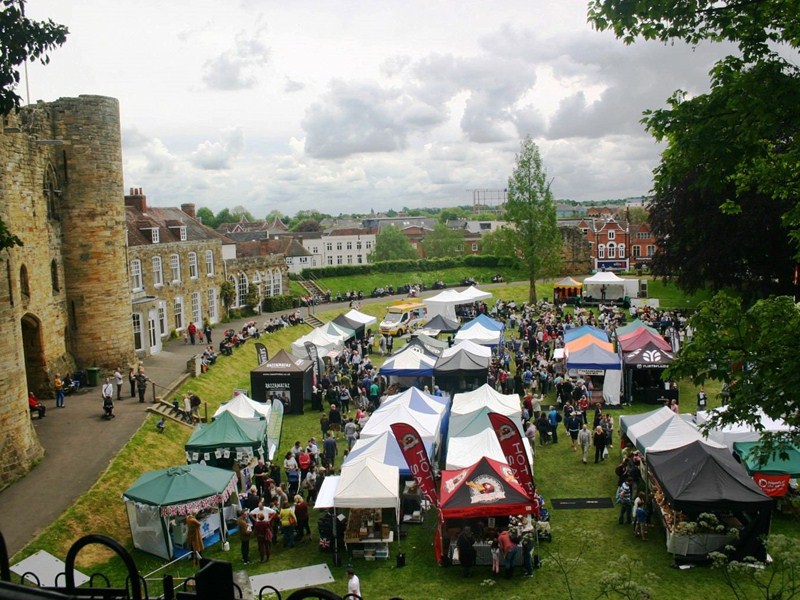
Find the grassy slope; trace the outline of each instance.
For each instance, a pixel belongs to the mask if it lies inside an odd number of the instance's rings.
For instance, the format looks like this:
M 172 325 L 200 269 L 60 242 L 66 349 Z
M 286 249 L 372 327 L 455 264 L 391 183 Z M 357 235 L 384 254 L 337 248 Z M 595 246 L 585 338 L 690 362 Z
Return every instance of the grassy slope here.
M 390 561 L 354 561 L 366 594 L 376 599 L 393 597 L 444 599 L 474 597 L 477 584 L 491 597 L 529 597 L 533 593 L 543 599 L 567 597 L 552 554 L 571 558 L 581 556 L 582 562 L 570 570 L 570 581 L 577 598 L 596 597 L 598 579 L 609 563 L 618 567 L 623 554 L 642 562 L 638 572 L 651 572 L 659 578 L 653 600 L 682 600 L 687 597 L 722 597 L 726 594 L 718 573 L 706 568 L 683 571 L 668 568 L 672 558 L 666 553 L 663 532 L 657 527 L 645 543 L 634 537 L 628 527 L 616 525 L 617 509 L 557 511 L 553 512 L 554 542 L 541 544 L 544 565 L 531 580 L 492 580 L 488 568 L 479 569 L 472 580 L 463 580 L 458 569 L 441 569 L 434 564 L 432 545 L 435 517 L 431 513 L 422 525 L 412 527 L 407 539 L 393 545 Z M 106 533 L 131 547 L 130 534 L 121 494 L 144 471 L 184 463 L 183 445 L 189 437 L 189 430 L 172 424 L 162 436 L 156 433 L 152 416 L 112 463 L 106 473 L 83 498 L 14 559 L 20 559 L 42 548 L 62 558 L 73 541 L 85 532 Z M 614 461 L 584 467 L 566 442 L 540 450 L 535 467 L 538 485 L 545 498 L 613 496 L 614 489 Z M 237 387 L 249 387 L 249 370 L 256 366 L 255 354 L 248 346 L 223 360 L 204 377 L 190 381 L 182 391 L 194 390 L 215 409 Z M 333 567 L 331 554 L 319 553 L 314 545 L 308 544 L 289 551 L 278 549 L 268 565 L 253 564 L 247 569 L 250 575 L 328 561 L 337 582 L 329 587 L 344 594 L 344 567 Z M 296 439 L 305 440 L 319 433 L 318 414 L 309 412 L 304 415 L 288 415 L 285 422 L 281 450 L 285 451 Z M 79 561 L 85 572 L 104 572 L 110 576 L 117 585 L 125 578 L 119 562 L 89 547 L 80 554 Z M 271 353 L 288 346 L 293 339 L 309 330 L 298 326 L 265 339 Z M 233 561 L 235 570 L 241 568 L 237 540 L 233 538 L 231 551 L 225 554 L 218 546 L 208 550 L 206 556 Z M 136 550 L 132 551 L 141 573 L 147 573 L 163 565 L 161 560 Z M 776 514 L 772 531 L 800 535 L 798 522 Z M 526 286 L 510 284 L 495 292 L 496 296 L 521 300 L 527 296 Z M 691 410 L 695 391 L 689 384 L 681 384 L 682 397 L 688 399 L 683 410 Z M 394 555 L 405 551 L 408 565 L 400 571 L 394 567 Z M 381 317 L 385 304 L 365 305 L 364 311 Z M 188 575 L 192 569 L 178 565 L 169 572 Z M 630 412 L 646 411 L 653 407 L 635 406 Z M 319 311 L 319 316 L 330 318 L 336 314 Z M 547 286 L 542 286 L 539 293 L 548 294 Z

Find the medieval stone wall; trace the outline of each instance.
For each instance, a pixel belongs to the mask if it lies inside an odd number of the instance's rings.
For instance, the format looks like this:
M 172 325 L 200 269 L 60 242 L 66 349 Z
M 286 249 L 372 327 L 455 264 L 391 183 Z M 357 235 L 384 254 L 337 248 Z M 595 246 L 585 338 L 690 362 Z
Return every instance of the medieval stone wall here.
M 590 273 L 593 267 L 592 250 L 591 245 L 584 234 L 576 227 L 558 227 L 562 237 L 562 274 L 567 275 Z
M 84 96 L 29 106 L 18 113 L 5 116 L 0 136 L 0 214 L 8 227 L 25 245 L 5 250 L 0 257 L 0 337 L 4 342 L 4 351 L 0 355 L 0 488 L 29 469 L 43 455 L 27 407 L 28 389 L 41 397 L 52 397 L 52 378 L 56 372 L 63 374 L 78 367 L 128 365 L 133 358 L 130 319 L 130 296 L 112 292 L 127 288 L 122 170 L 118 105 L 115 99 Z

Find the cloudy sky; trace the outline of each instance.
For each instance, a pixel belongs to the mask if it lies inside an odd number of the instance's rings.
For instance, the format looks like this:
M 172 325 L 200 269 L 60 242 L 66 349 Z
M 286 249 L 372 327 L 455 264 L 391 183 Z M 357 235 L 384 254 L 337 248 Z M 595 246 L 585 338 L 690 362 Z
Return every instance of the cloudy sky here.
M 539 145 L 557 198 L 584 200 L 630 197 L 648 193 L 660 149 L 639 123 L 644 109 L 661 107 L 676 88 L 695 93 L 707 90 L 710 65 L 724 50 L 713 46 L 690 47 L 649 42 L 626 46 L 609 34 L 596 32 L 586 23 L 586 3 L 581 0 L 426 1 L 406 0 L 353 1 L 189 0 L 28 0 L 27 15 L 33 18 L 51 18 L 70 27 L 67 43 L 52 54 L 49 66 L 29 66 L 31 101 L 92 93 L 120 99 L 126 188 L 142 187 L 153 205 L 174 206 L 189 200 L 214 211 L 241 205 L 260 218 L 274 209 L 290 215 L 303 208 L 334 214 L 396 208 L 471 204 L 474 190 L 505 188 L 522 138 L 529 133 Z

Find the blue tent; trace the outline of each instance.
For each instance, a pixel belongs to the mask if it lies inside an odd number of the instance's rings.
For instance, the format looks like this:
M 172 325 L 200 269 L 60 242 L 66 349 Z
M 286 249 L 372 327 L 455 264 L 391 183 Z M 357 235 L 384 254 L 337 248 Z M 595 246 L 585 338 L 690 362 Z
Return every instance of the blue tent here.
M 584 348 L 574 352 L 569 353 L 567 357 L 567 368 L 581 370 L 621 370 L 621 358 L 615 353 L 605 350 L 594 344 L 590 344 Z
M 505 327 L 503 323 L 497 321 L 492 319 L 483 313 L 482 313 L 461 327 L 461 330 L 466 330 L 477 324 L 483 325 L 484 327 L 493 331 L 504 331 Z
M 610 342 L 608 334 L 603 330 L 589 325 L 585 325 L 580 327 L 565 330 L 564 337 L 564 341 L 565 343 L 581 337 L 584 335 L 589 334 L 603 341 Z

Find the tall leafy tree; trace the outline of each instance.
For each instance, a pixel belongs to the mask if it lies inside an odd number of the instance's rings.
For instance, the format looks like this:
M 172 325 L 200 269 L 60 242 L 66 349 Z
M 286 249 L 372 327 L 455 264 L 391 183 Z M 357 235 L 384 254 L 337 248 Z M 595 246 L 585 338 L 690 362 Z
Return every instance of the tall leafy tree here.
M 55 23 L 51 20 L 43 21 L 36 21 L 26 18 L 24 12 L 25 4 L 24 0 L 0 0 L 0 115 L 6 115 L 19 107 L 23 99 L 15 92 L 21 79 L 19 67 L 29 60 L 38 60 L 44 64 L 49 62 L 48 52 L 63 44 L 66 40 L 68 29 L 64 26 Z M 0 250 L 23 245 L 21 239 L 8 229 L 6 224 L 0 218 Z
M 659 248 L 653 262 L 654 273 L 662 275 L 676 275 L 682 288 L 693 290 L 708 283 L 716 288 L 733 287 L 753 296 L 762 297 L 772 293 L 789 293 L 792 289 L 794 248 L 785 216 L 797 204 L 797 198 L 785 194 L 785 188 L 797 174 L 778 165 L 797 160 L 782 154 L 797 152 L 793 139 L 800 133 L 800 112 L 796 107 L 796 99 L 800 93 L 800 80 L 795 69 L 774 61 L 760 63 L 744 70 L 737 69 L 738 61 L 729 58 L 714 69 L 711 92 L 688 100 L 678 93 L 670 100 L 670 108 L 650 113 L 646 120 L 649 129 L 660 140 L 670 143 L 655 173 L 654 197 L 650 205 L 652 226 Z
M 517 247 L 522 254 L 523 269 L 527 272 L 530 284 L 529 301 L 535 303 L 537 299 L 535 283 L 537 279 L 558 273 L 560 267 L 562 246 L 560 234 L 557 227 L 556 206 L 538 148 L 528 135 L 521 143 L 521 148 L 516 157 L 516 166 L 508 181 L 508 193 L 506 205 L 506 218 L 515 225 Z
M 785 420 L 793 430 L 787 434 L 767 435 L 768 447 L 780 446 L 782 442 L 795 441 L 800 430 L 800 357 L 797 352 L 797 341 L 800 337 L 800 312 L 791 297 L 781 296 L 759 300 L 747 309 L 741 299 L 721 292 L 709 301 L 702 303 L 689 322 L 695 333 L 686 342 L 668 370 L 667 376 L 675 378 L 690 378 L 697 386 L 711 380 L 727 383 L 731 391 L 727 410 L 715 413 L 710 422 L 711 427 L 741 422 L 750 424 L 760 430 L 760 418 L 756 406 L 760 407 L 768 417 Z
M 796 2 L 784 0 L 748 0 L 741 2 L 718 2 L 714 0 L 681 0 L 677 2 L 641 2 L 629 0 L 590 0 L 589 19 L 599 30 L 612 30 L 628 44 L 640 37 L 665 42 L 679 40 L 694 44 L 703 40 L 728 41 L 737 46 L 738 52 L 719 61 L 711 72 L 711 92 L 691 98 L 679 90 L 669 100 L 669 108 L 646 113 L 645 124 L 657 139 L 667 142 L 654 182 L 653 223 L 661 247 L 654 263 L 663 275 L 676 267 L 680 283 L 690 288 L 709 275 L 714 286 L 735 285 L 748 293 L 748 276 L 763 295 L 791 289 L 792 268 L 787 268 L 786 242 L 773 240 L 773 236 L 800 240 L 800 111 L 796 109 L 800 83 L 800 71 L 786 55 L 800 46 Z M 691 260 L 686 242 L 690 236 L 708 238 L 708 225 L 729 225 L 718 229 L 717 244 L 732 253 L 730 265 L 715 264 L 705 251 L 698 260 Z M 746 260 L 736 248 L 754 239 L 765 241 L 769 247 L 765 253 L 778 262 L 779 272 L 764 267 L 762 257 Z M 711 221 L 689 217 L 696 207 Z M 742 226 L 748 215 L 758 215 L 749 228 Z M 726 281 L 725 269 L 735 271 L 734 282 Z M 758 213 L 764 211 L 775 213 L 773 220 Z M 774 50 L 782 43 L 783 57 Z
M 382 228 L 376 236 L 376 243 L 375 248 L 370 258 L 372 262 L 378 262 L 390 260 L 411 259 L 420 258 L 416 250 L 415 250 L 406 236 L 396 227 L 392 226 Z
M 506 227 L 502 227 L 481 237 L 481 254 L 491 256 L 506 258 L 517 258 L 517 234 L 512 228 Z
M 44 64 L 49 64 L 49 52 L 64 43 L 69 32 L 67 27 L 55 23 L 51 20 L 43 21 L 35 21 L 25 17 L 25 0 L 0 0 L 0 114 L 4 115 L 19 107 L 23 99 L 15 91 L 21 80 L 20 66 L 29 60 L 37 60 Z
M 433 231 L 426 235 L 422 243 L 425 253 L 428 258 L 439 258 L 457 256 L 463 254 L 463 247 L 464 239 L 462 230 L 454 230 L 449 228 L 442 222 L 436 224 Z

